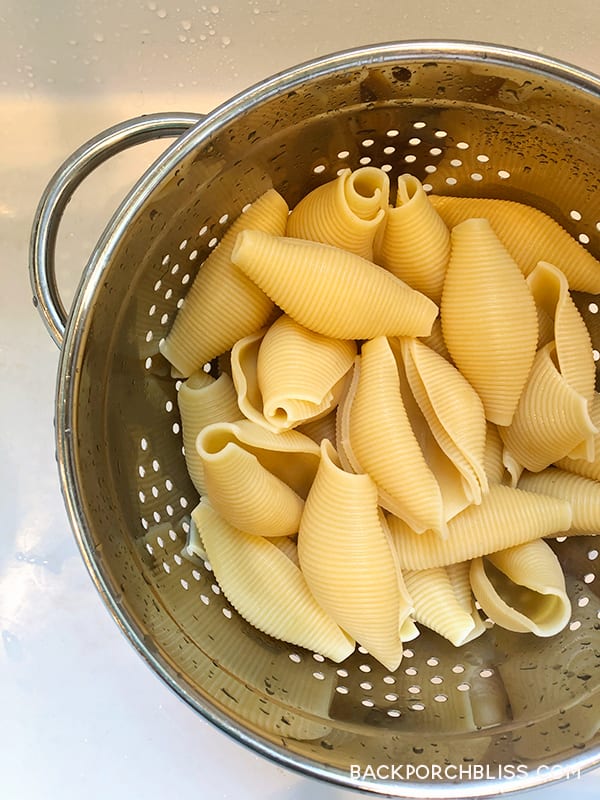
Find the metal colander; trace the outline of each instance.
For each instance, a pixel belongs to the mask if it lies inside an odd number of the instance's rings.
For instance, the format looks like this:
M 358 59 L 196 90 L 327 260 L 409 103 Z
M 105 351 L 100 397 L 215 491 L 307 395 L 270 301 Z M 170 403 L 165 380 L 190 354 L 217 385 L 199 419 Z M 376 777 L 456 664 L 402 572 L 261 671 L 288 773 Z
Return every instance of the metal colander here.
M 564 567 L 574 613 L 567 629 L 549 640 L 495 629 L 460 649 L 424 629 L 406 650 L 400 667 L 392 675 L 360 648 L 342 665 L 260 634 L 241 619 L 223 596 L 208 564 L 181 558 L 192 510 L 198 499 L 185 470 L 176 398 L 177 385 L 158 349 L 201 263 L 242 208 L 274 185 L 292 207 L 303 195 L 344 168 L 370 164 L 387 170 L 394 186 L 396 175 L 410 171 L 435 193 L 499 197 L 526 202 L 550 214 L 595 255 L 600 257 L 600 79 L 540 56 L 497 46 L 438 41 L 393 43 L 337 54 L 297 67 L 244 92 L 203 119 L 190 115 L 165 115 L 138 119 L 106 132 L 74 154 L 50 183 L 35 220 L 31 252 L 34 293 L 52 336 L 62 345 L 56 408 L 57 452 L 64 496 L 81 551 L 95 583 L 119 625 L 156 672 L 195 709 L 237 739 L 278 762 L 334 783 L 397 797 L 476 797 L 508 792 L 567 777 L 600 762 L 600 602 L 599 541 L 589 536 L 552 543 Z M 52 255 L 60 216 L 73 189 L 99 162 L 132 143 L 185 131 L 137 183 L 109 224 L 94 251 L 68 318 L 55 288 Z M 600 337 L 597 297 L 577 296 L 597 349 Z

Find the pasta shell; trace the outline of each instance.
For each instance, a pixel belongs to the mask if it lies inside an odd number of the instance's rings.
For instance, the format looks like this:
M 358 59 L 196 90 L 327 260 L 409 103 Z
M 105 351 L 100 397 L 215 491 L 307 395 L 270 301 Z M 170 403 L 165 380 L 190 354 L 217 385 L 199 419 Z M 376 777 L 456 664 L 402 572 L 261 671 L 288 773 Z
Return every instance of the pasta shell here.
M 374 167 L 362 167 L 354 171 L 346 169 L 335 179 L 311 191 L 295 206 L 288 219 L 286 235 L 290 237 L 309 240 L 339 247 L 369 260 L 373 259 L 373 240 L 383 220 L 389 200 L 389 176 L 383 171 Z
M 497 427 L 494 423 L 487 422 L 486 437 L 484 453 L 484 467 L 488 481 L 488 485 L 493 484 L 505 483 L 505 466 L 503 460 L 503 442 Z
M 270 297 L 286 313 L 301 325 L 325 336 L 342 339 L 367 339 L 382 335 L 428 335 L 439 309 L 429 298 L 409 287 L 386 270 L 359 256 L 328 245 L 297 239 L 272 236 L 264 232 L 245 230 L 238 236 L 232 256 L 233 262 Z
M 336 453 L 328 440 L 321 444 L 321 463 L 305 505 L 298 536 L 298 550 L 301 567 L 309 587 L 318 602 L 344 629 L 388 669 L 395 670 L 401 662 L 403 648 L 399 632 L 412 610 L 377 504 L 377 488 L 368 475 L 356 475 L 345 472 L 340 468 Z
M 558 558 L 546 542 L 538 539 L 472 560 L 470 574 L 473 591 L 483 611 L 498 625 L 514 632 L 532 632 L 541 637 L 553 636 L 565 627 L 571 615 L 571 606 L 566 590 L 564 575 Z
M 403 576 L 414 607 L 414 616 L 416 621 L 435 631 L 455 645 L 459 646 L 470 640 L 471 635 L 475 628 L 475 622 L 471 613 L 464 608 L 456 596 L 446 568 L 438 567 L 428 569 L 404 572 Z
M 452 360 L 443 337 L 441 318 L 438 316 L 434 321 L 430 335 L 425 337 L 420 337 L 421 341 L 440 355 L 444 357 L 447 361 L 452 362 Z
M 257 199 L 247 211 L 239 216 L 227 231 L 219 244 L 202 265 L 186 296 L 185 300 L 166 339 L 159 346 L 161 352 L 185 378 L 212 359 L 230 349 L 237 340 L 266 324 L 274 308 L 273 303 L 230 259 L 238 233 L 248 228 L 264 231 L 274 235 L 284 234 L 288 213 L 287 204 L 275 189 L 271 189 Z
M 312 440 L 295 431 L 274 434 L 247 420 L 241 420 L 235 423 L 218 423 L 204 427 L 197 440 L 197 448 L 203 462 L 207 496 L 216 510 L 233 526 L 248 533 L 265 536 L 286 536 L 297 532 L 306 497 L 319 463 L 319 448 Z
M 572 526 L 567 533 L 572 535 L 579 534 L 600 534 L 600 483 L 594 480 L 571 473 L 555 467 L 550 467 L 538 473 L 524 472 L 519 481 L 519 488 L 526 490 L 564 499 L 571 503 L 573 513 Z
M 401 338 L 399 342 L 408 381 L 413 394 L 439 445 L 461 474 L 467 487 L 467 493 L 472 501 L 478 503 L 489 487 L 484 466 L 484 455 L 487 429 L 484 409 L 479 397 L 473 388 L 454 366 L 417 339 Z
M 597 432 L 589 413 L 587 400 L 569 385 L 558 369 L 555 344 L 552 342 L 537 352 L 526 387 L 519 401 L 518 407 L 510 426 L 499 428 L 506 450 L 515 461 L 530 471 L 537 472 L 569 454 L 575 448 Z
M 502 485 L 492 485 L 480 505 L 472 505 L 448 522 L 448 538 L 443 540 L 432 531 L 416 534 L 403 521 L 389 514 L 387 520 L 403 570 L 418 570 L 465 561 L 535 539 L 566 531 L 570 528 L 572 521 L 571 504 L 567 501 Z
M 356 344 L 354 340 L 332 339 L 313 332 L 300 325 L 286 315 L 282 315 L 266 332 L 259 349 L 256 368 L 258 382 L 263 402 L 263 415 L 275 430 L 286 430 L 308 420 L 327 414 L 338 402 L 342 384 L 340 383 L 353 364 L 356 353 Z
M 506 248 L 527 277 L 540 260 L 559 264 L 564 271 L 571 289 L 593 293 L 600 293 L 600 263 L 575 239 L 551 217 L 535 208 L 518 202 L 496 199 L 441 196 L 430 195 L 429 200 L 450 229 L 472 217 L 482 217 L 487 219 Z
M 337 662 L 342 661 L 354 651 L 354 642 L 315 601 L 300 570 L 286 554 L 269 540 L 247 534 L 231 526 L 204 500 L 192 512 L 215 576 L 224 594 L 241 616 L 256 628 L 274 637 L 315 651 Z
M 477 608 L 470 581 L 470 561 L 465 561 L 447 565 L 445 568 L 455 596 L 462 609 L 469 613 L 474 623 L 473 629 L 467 636 L 463 644 L 469 642 L 483 634 L 488 627 L 482 618 Z
M 201 370 L 191 375 L 181 386 L 176 397 L 181 419 L 183 444 L 186 464 L 189 476 L 199 494 L 203 494 L 205 490 L 203 467 L 201 459 L 196 449 L 196 440 L 199 433 L 206 425 L 216 422 L 237 420 L 240 415 L 236 393 L 230 377 L 226 374 L 222 374 L 216 379 Z
M 381 505 L 407 521 L 417 532 L 431 528 L 439 532 L 446 531 L 441 494 L 436 478 L 427 464 L 411 426 L 401 393 L 399 376 L 394 355 L 386 338 L 379 337 L 364 344 L 355 368 L 354 378 L 344 405 L 341 427 L 341 445 L 355 472 L 366 472 L 376 484 Z
M 470 219 L 452 229 L 452 249 L 442 296 L 441 311 L 443 335 L 454 363 L 481 397 L 488 420 L 500 425 L 510 424 L 531 367 L 536 350 L 538 331 L 535 303 L 520 270 L 485 219 Z
M 268 327 L 264 327 L 238 340 L 231 349 L 231 369 L 232 379 L 237 395 L 238 405 L 242 413 L 247 419 L 272 431 L 276 432 L 263 416 L 263 400 L 258 381 L 257 370 L 258 353 L 264 336 Z
M 439 304 L 447 265 L 450 253 L 450 233 L 445 223 L 430 202 L 421 182 L 413 175 L 405 174 L 398 177 L 396 207 L 387 209 L 384 224 L 378 236 L 376 247 L 376 261 L 398 277 Z
M 556 466 L 569 472 L 600 481 L 600 394 L 595 392 L 591 402 L 590 415 L 592 424 L 597 431 L 593 436 L 593 446 L 594 456 L 592 460 L 585 458 L 575 458 L 570 455 L 566 457 L 558 459 L 554 462 Z

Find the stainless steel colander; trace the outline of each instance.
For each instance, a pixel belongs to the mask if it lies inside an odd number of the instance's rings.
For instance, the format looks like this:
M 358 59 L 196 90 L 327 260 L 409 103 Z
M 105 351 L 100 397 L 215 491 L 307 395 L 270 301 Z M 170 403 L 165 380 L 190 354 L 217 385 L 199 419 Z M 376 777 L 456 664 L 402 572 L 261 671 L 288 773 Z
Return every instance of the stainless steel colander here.
M 174 382 L 158 349 L 200 264 L 244 206 L 274 185 L 292 206 L 306 193 L 344 168 L 373 164 L 395 175 L 410 171 L 437 193 L 499 197 L 527 202 L 548 213 L 600 257 L 600 79 L 544 57 L 499 46 L 437 41 L 392 43 L 331 55 L 282 73 L 237 96 L 207 116 L 163 115 L 137 119 L 105 132 L 71 156 L 50 183 L 37 211 L 32 238 L 31 271 L 35 300 L 61 353 L 57 387 L 56 442 L 64 498 L 79 545 L 93 580 L 118 624 L 160 677 L 201 714 L 245 744 L 280 763 L 334 783 L 396 797 L 481 797 L 518 790 L 563 778 L 600 763 L 600 540 L 582 536 L 553 544 L 563 564 L 574 609 L 571 624 L 555 638 L 541 639 L 494 629 L 458 650 L 426 629 L 406 650 L 401 667 L 392 675 L 360 649 L 342 665 L 271 639 L 248 626 L 226 602 L 207 564 L 181 558 L 196 495 L 185 470 Z M 75 187 L 99 162 L 137 141 L 181 134 L 132 189 L 95 247 L 69 316 L 64 310 L 54 280 L 53 253 L 60 216 Z M 599 299 L 577 295 L 596 348 L 600 349 Z

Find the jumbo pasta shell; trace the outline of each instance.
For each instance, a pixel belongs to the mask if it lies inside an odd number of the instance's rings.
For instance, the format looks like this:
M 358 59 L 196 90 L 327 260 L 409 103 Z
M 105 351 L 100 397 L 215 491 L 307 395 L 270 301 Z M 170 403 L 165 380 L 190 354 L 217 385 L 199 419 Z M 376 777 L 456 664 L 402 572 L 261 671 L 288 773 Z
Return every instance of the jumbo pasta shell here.
M 383 225 L 376 241 L 376 261 L 398 277 L 439 304 L 450 252 L 450 234 L 446 225 L 431 203 L 420 181 L 413 175 L 405 174 L 398 177 L 396 204 L 395 208 L 388 208 Z
M 524 274 L 528 275 L 540 260 L 561 265 L 571 289 L 593 293 L 600 293 L 600 264 L 586 249 L 552 218 L 534 207 L 513 201 L 495 199 L 440 196 L 430 195 L 429 200 L 448 226 L 452 228 L 468 219 L 479 217 L 488 219 L 494 230 Z
M 373 258 L 373 240 L 383 220 L 389 199 L 389 176 L 383 171 L 374 167 L 362 167 L 353 171 L 345 168 L 338 177 L 309 192 L 294 208 L 288 218 L 286 233 L 289 237 L 309 240 L 335 246 L 370 260 Z
M 593 444 L 591 449 L 593 450 L 593 458 L 573 457 L 572 453 L 565 457 L 559 459 L 554 462 L 555 466 L 572 473 L 600 481 L 600 394 L 595 391 L 590 408 L 590 416 L 592 424 L 596 430 L 592 438 Z
M 202 494 L 206 491 L 202 461 L 196 449 L 196 439 L 201 430 L 208 424 L 223 421 L 234 421 L 240 417 L 236 393 L 230 377 L 225 372 L 216 379 L 201 370 L 191 375 L 181 386 L 177 394 L 177 400 L 181 421 L 185 460 L 188 473 L 198 493 Z
M 553 636 L 565 627 L 571 616 L 571 605 L 566 591 L 564 575 L 558 558 L 546 542 L 540 539 L 489 554 L 486 558 L 475 558 L 471 564 L 470 577 L 474 594 L 483 610 L 493 622 L 509 630 L 517 632 L 531 632 L 542 637 Z
M 232 256 L 232 261 L 286 313 L 301 325 L 325 336 L 342 339 L 368 339 L 383 335 L 429 335 L 438 307 L 426 296 L 414 290 L 383 268 L 361 257 L 332 246 L 293 238 L 273 236 L 260 231 L 245 230 L 238 236 Z
M 551 342 L 536 354 L 531 372 L 510 426 L 499 428 L 507 453 L 516 463 L 533 472 L 538 472 L 567 455 L 597 432 L 590 416 L 587 399 L 570 386 L 560 372 L 557 363 L 555 343 Z
M 501 485 L 492 485 L 480 504 L 470 506 L 448 522 L 448 537 L 443 540 L 432 531 L 416 534 L 402 520 L 387 514 L 387 519 L 401 566 L 405 570 L 415 570 L 448 565 L 457 562 L 465 561 L 519 544 L 568 530 L 572 523 L 572 509 L 568 501 Z
M 536 492 L 566 500 L 571 504 L 573 513 L 572 526 L 567 533 L 571 535 L 582 534 L 600 534 L 600 483 L 595 480 L 577 475 L 555 467 L 550 467 L 540 472 L 536 473 L 525 472 L 521 475 L 518 486 L 527 491 Z
M 266 539 L 237 530 L 218 515 L 214 508 L 203 499 L 192 513 L 216 579 L 224 594 L 241 616 L 256 628 L 275 638 L 313 650 L 337 662 L 341 661 L 354 651 L 354 642 L 316 602 L 300 569 L 280 548 Z
M 270 189 L 255 201 L 245 213 L 240 214 L 202 265 L 187 294 L 167 337 L 159 346 L 161 352 L 185 378 L 212 359 L 230 349 L 237 340 L 264 326 L 275 308 L 273 303 L 230 259 L 238 234 L 247 228 L 264 231 L 274 235 L 284 234 L 288 213 L 288 205 L 275 189 Z
M 328 441 L 321 444 L 321 463 L 305 505 L 298 536 L 298 550 L 301 567 L 309 587 L 319 604 L 334 620 L 388 669 L 395 670 L 401 662 L 403 647 L 399 632 L 405 619 L 410 615 L 411 608 L 377 504 L 377 488 L 369 476 L 346 473 L 340 468 L 336 453 Z
M 441 316 L 444 338 L 454 363 L 480 396 L 488 420 L 500 425 L 510 424 L 529 373 L 536 350 L 538 327 L 535 304 L 522 273 L 485 219 L 469 219 L 452 229 L 452 248 L 442 295 Z

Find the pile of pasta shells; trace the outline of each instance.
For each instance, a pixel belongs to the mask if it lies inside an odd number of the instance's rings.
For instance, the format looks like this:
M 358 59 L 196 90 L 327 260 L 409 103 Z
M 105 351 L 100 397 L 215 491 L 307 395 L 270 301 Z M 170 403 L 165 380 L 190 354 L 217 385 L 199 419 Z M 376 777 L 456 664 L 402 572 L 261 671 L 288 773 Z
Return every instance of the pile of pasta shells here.
M 484 633 L 492 622 L 513 631 L 552 637 L 568 623 L 571 611 L 563 570 L 547 539 L 600 531 L 600 412 L 591 339 L 570 290 L 600 293 L 600 263 L 552 219 L 537 209 L 513 201 L 428 195 L 415 175 L 400 175 L 392 207 L 389 176 L 376 167 L 347 170 L 307 194 L 291 211 L 279 192 L 271 188 L 240 215 L 202 265 L 161 348 L 180 384 L 178 398 L 187 468 L 200 497 L 185 553 L 208 560 L 222 591 L 241 616 L 261 631 L 340 662 L 359 644 L 390 671 L 399 667 L 404 646 L 425 625 L 458 647 Z M 219 369 L 214 375 L 205 366 L 217 358 Z

